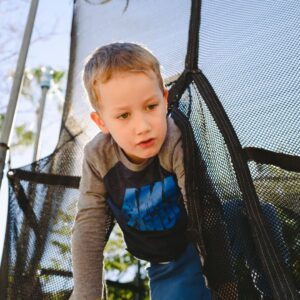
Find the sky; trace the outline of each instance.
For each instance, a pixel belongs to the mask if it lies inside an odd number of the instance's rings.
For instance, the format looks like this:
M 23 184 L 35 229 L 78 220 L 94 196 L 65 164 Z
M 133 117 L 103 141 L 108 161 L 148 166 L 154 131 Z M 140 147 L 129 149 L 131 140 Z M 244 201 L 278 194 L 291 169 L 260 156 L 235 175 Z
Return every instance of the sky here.
M 56 70 L 60 70 L 67 71 L 69 62 L 70 35 L 73 9 L 73 0 L 40 0 L 36 17 L 30 46 L 26 63 L 26 68 L 30 69 L 42 66 L 50 66 Z M 18 52 L 22 41 L 23 33 L 20 27 L 24 30 L 31 1 L 27 0 L 19 1 L 18 5 L 9 3 L 10 1 L 4 0 L 0 0 L 0 34 L 3 38 L 0 42 L 8 52 L 6 53 Z M 48 155 L 53 151 L 56 145 L 61 121 L 61 112 L 57 109 L 58 103 L 62 104 L 62 98 L 48 93 L 46 104 L 41 138 L 42 142 L 41 157 Z M 32 112 L 32 104 L 22 98 L 19 98 L 15 119 L 15 124 L 22 122 L 27 122 L 30 129 L 35 126 L 34 112 Z M 2 257 L 2 251 L 5 228 L 7 208 L 7 188 L 6 175 L 2 184 L 0 198 L 0 257 Z M 33 147 L 21 147 L 18 149 L 12 149 L 11 154 L 11 165 L 13 168 L 32 163 Z M 16 54 L 10 59 L 6 61 L 0 53 L 1 72 L 10 72 L 14 70 L 18 56 Z M 1 101 L 0 107 L 7 105 L 11 85 L 11 81 L 6 85 L 0 86 Z M 12 38 L 5 29 L 9 23 L 15 24 L 11 32 Z M 35 99 L 39 99 L 41 91 L 37 88 L 34 94 Z M 65 91 L 65 81 L 61 86 Z

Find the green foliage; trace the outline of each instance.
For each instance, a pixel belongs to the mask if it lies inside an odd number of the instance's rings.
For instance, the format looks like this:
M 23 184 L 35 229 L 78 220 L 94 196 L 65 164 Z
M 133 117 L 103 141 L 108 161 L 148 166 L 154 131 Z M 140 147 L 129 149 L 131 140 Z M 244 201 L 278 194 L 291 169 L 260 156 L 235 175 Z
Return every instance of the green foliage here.
M 57 269 L 61 269 L 61 265 L 64 265 L 66 260 L 69 260 L 69 264 L 71 264 L 71 252 L 70 245 L 71 227 L 73 223 L 75 212 L 74 205 L 72 204 L 68 206 L 63 210 L 63 209 L 59 207 L 56 213 L 55 218 L 51 232 L 51 244 L 57 248 L 60 254 L 51 259 L 52 263 L 52 268 Z
M 128 290 L 126 290 L 114 287 L 108 286 L 108 300 L 113 300 L 118 299 L 123 300 L 127 299 L 130 300 L 134 299 L 134 294 L 132 291 Z
M 137 294 L 127 289 L 120 288 L 112 286 L 108 286 L 108 300 L 117 300 L 115 299 L 122 300 L 136 300 L 134 299 L 141 300 L 150 300 L 149 292 L 148 291 L 147 287 L 145 287 L 144 294 L 137 296 Z
M 43 67 L 39 66 L 39 67 L 24 71 L 23 82 L 21 91 L 21 95 L 31 102 L 33 106 L 30 109 L 30 113 L 34 113 L 39 104 L 40 96 L 40 84 L 42 79 L 43 71 Z M 19 124 L 15 128 L 15 139 L 12 146 L 28 146 L 33 144 L 35 136 L 35 133 L 29 128 L 29 122 L 32 122 L 32 119 Z M 65 71 L 51 69 L 51 67 L 47 67 L 52 75 L 52 83 L 49 92 L 58 96 L 61 100 L 63 92 L 60 86 L 65 75 Z M 0 115 L 0 131 L 2 127 L 5 114 L 1 112 Z M 61 110 L 62 106 L 61 101 L 57 103 L 59 110 Z
M 51 293 L 47 293 L 43 294 L 43 300 L 64 300 L 69 299 L 70 295 L 71 295 L 71 291 L 58 291 L 60 292 Z
M 52 241 L 52 244 L 55 246 L 59 248 L 61 256 L 62 255 L 64 255 L 70 253 L 70 247 L 67 243 L 63 243 L 58 241 Z
M 105 269 L 107 274 L 106 279 L 111 277 L 118 282 L 123 282 L 131 273 L 133 279 L 130 283 L 138 287 L 140 281 L 140 288 L 144 289 L 144 293 L 140 299 L 149 299 L 148 278 L 146 274 L 145 269 L 147 262 L 143 261 L 139 261 L 130 254 L 125 248 L 125 244 L 123 238 L 122 233 L 119 227 L 120 226 L 116 226 L 105 249 Z M 118 287 L 112 286 L 108 286 L 108 294 L 109 300 L 118 299 L 137 299 L 135 293 L 128 289 L 123 289 Z
M 65 74 L 65 72 L 64 71 L 60 71 L 54 70 L 52 76 L 53 81 L 55 84 L 59 84 L 63 78 Z
M 28 71 L 25 74 L 27 78 L 32 80 L 33 78 L 39 84 L 41 83 L 41 79 L 43 74 L 43 71 L 44 67 L 40 67 L 42 66 L 35 68 Z M 50 72 L 51 72 L 53 82 L 57 84 L 60 83 L 65 73 L 64 71 L 55 70 L 50 67 L 49 68 Z
M 104 263 L 106 272 L 106 279 L 116 282 L 116 286 L 108 285 L 108 300 L 119 299 L 136 299 L 136 293 L 129 288 L 122 286 L 121 282 L 125 282 L 137 287 L 139 282 L 142 293 L 138 299 L 149 300 L 148 280 L 144 269 L 146 262 L 138 262 L 132 255 L 125 250 L 125 246 L 120 228 L 116 226 L 106 246 L 104 255 L 105 257 Z M 71 264 L 71 261 L 66 264 L 66 260 L 70 260 L 71 254 L 70 244 L 71 228 L 74 220 L 75 208 L 73 204 L 72 204 L 64 208 L 59 208 L 56 214 L 51 232 L 51 244 L 58 250 L 55 256 L 51 257 L 51 268 L 58 270 L 61 270 L 62 266 L 65 265 Z M 40 278 L 43 283 L 49 283 L 49 275 L 41 275 Z M 63 299 L 57 294 L 50 299 Z M 140 267 L 140 276 L 138 270 Z
M 38 98 L 34 97 L 34 91 L 36 88 L 40 88 L 43 72 L 47 69 L 44 67 L 40 66 L 35 68 L 27 70 L 24 72 L 23 83 L 21 93 L 25 98 L 33 102 L 37 102 Z M 65 71 L 57 70 L 52 69 L 51 67 L 47 67 L 48 71 L 51 74 L 51 78 L 52 84 L 49 92 L 53 92 L 54 93 L 58 91 L 61 92 L 60 84 L 61 84 L 63 79 L 65 75 Z
M 296 284 L 297 288 L 300 289 L 300 219 L 298 214 L 288 209 L 280 208 L 278 212 L 283 223 L 283 230 L 285 241 L 289 250 L 289 267 L 291 271 Z
M 105 252 L 105 269 L 109 271 L 110 270 L 117 270 L 118 275 L 118 279 L 120 279 L 129 266 L 136 264 L 136 261 L 134 257 L 127 252 L 124 248 L 124 246 L 122 234 L 120 228 L 117 226 L 112 235 L 106 247 Z
M 2 113 L 0 113 L 0 132 L 1 130 L 3 125 L 4 117 L 5 115 Z
M 269 165 L 258 165 L 258 169 L 260 173 L 259 178 L 254 182 L 257 193 L 260 199 L 264 201 L 275 205 L 278 215 L 282 223 L 282 227 L 284 239 L 289 252 L 288 268 L 298 289 L 300 289 L 300 211 L 298 203 L 300 199 L 300 175 L 295 172 L 289 172 L 275 166 Z
M 13 146 L 20 145 L 30 145 L 32 144 L 34 140 L 35 134 L 33 131 L 28 129 L 26 124 L 22 124 L 16 127 L 15 126 L 16 141 Z

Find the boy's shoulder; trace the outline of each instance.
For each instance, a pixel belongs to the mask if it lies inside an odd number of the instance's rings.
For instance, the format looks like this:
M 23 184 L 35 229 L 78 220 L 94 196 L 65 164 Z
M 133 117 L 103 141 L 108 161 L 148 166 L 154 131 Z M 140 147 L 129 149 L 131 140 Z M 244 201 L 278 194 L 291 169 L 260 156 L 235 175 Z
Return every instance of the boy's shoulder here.
M 112 147 L 112 143 L 111 136 L 108 134 L 104 134 L 101 132 L 100 132 L 97 134 L 85 145 L 84 150 L 86 155 L 100 153 L 104 152 L 103 151 L 103 150 L 107 150 L 111 148 Z
M 176 146 L 181 140 L 181 132 L 179 128 L 176 124 L 172 116 L 169 116 L 167 119 L 167 124 L 168 124 L 167 128 L 167 132 L 166 136 L 162 149 L 162 151 L 169 151 L 173 148 L 170 146 Z
M 112 138 L 109 134 L 104 134 L 100 132 L 85 145 L 84 150 L 84 155 L 85 159 L 91 163 L 100 170 L 103 169 L 103 171 L 110 168 L 117 162 L 117 158 L 115 154 L 114 145 Z
M 164 142 L 159 153 L 160 161 L 165 168 L 168 169 L 172 169 L 173 161 L 173 157 L 179 154 L 179 152 L 181 156 L 183 152 L 182 147 L 182 145 L 181 132 L 179 128 L 176 124 L 172 117 L 168 117 L 167 120 L 168 125 L 167 130 L 167 134 Z

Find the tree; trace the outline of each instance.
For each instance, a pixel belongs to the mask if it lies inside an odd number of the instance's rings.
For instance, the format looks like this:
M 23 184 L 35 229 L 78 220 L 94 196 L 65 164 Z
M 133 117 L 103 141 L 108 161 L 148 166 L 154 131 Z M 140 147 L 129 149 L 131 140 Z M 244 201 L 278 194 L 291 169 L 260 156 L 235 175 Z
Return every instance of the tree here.
M 18 113 L 21 114 L 17 124 L 14 129 L 14 139 L 11 148 L 31 146 L 33 144 L 35 137 L 36 118 L 39 111 L 39 105 L 41 89 L 40 85 L 43 67 L 43 65 L 35 68 L 26 70 L 24 74 L 23 84 L 21 92 L 21 96 L 22 100 L 26 100 L 25 108 L 20 109 Z M 64 98 L 64 89 L 61 87 L 65 79 L 65 71 L 52 69 L 52 83 L 47 97 L 55 98 L 55 104 L 52 108 L 58 113 L 62 113 Z M 3 123 L 5 113 L 4 110 L 0 110 L 0 131 Z M 22 114 L 26 116 L 26 118 L 22 118 Z
M 0 108 L 0 130 L 1 130 L 12 84 L 12 80 L 22 38 L 25 24 L 31 0 L 14 1 L 4 0 L 0 0 L 0 61 L 1 65 L 0 74 L 0 97 L 1 101 Z M 34 125 L 26 120 L 24 115 L 29 115 L 36 110 L 37 101 L 40 97 L 40 88 L 37 89 L 38 79 L 38 71 L 41 67 L 35 67 L 25 72 L 24 77 L 23 90 L 19 102 L 23 102 L 22 96 L 27 96 L 27 101 L 29 94 L 26 90 L 31 87 L 30 91 L 31 97 L 35 99 L 31 104 L 27 103 L 23 106 L 16 119 L 16 124 L 14 132 L 14 138 L 12 148 L 19 146 L 28 146 L 32 144 L 34 139 Z M 46 40 L 56 34 L 54 24 L 41 33 L 36 29 L 30 43 L 32 45 L 39 41 Z M 55 87 L 62 86 L 64 80 L 63 76 L 64 72 L 56 70 L 54 76 L 53 80 L 55 84 L 52 90 L 52 94 Z M 62 98 L 62 88 L 56 89 L 56 98 Z M 60 100 L 61 108 L 63 101 Z

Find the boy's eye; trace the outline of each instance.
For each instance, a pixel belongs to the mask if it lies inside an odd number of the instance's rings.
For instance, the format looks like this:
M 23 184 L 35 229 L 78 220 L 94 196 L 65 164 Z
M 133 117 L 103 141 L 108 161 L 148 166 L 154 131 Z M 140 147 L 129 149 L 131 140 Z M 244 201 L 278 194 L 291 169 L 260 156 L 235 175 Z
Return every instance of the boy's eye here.
M 152 105 L 148 105 L 147 109 L 148 107 L 148 110 L 152 110 L 156 108 L 154 107 L 157 107 L 157 104 L 150 104 Z
M 124 113 L 122 114 L 116 118 L 120 119 L 127 119 L 129 117 L 129 113 Z

